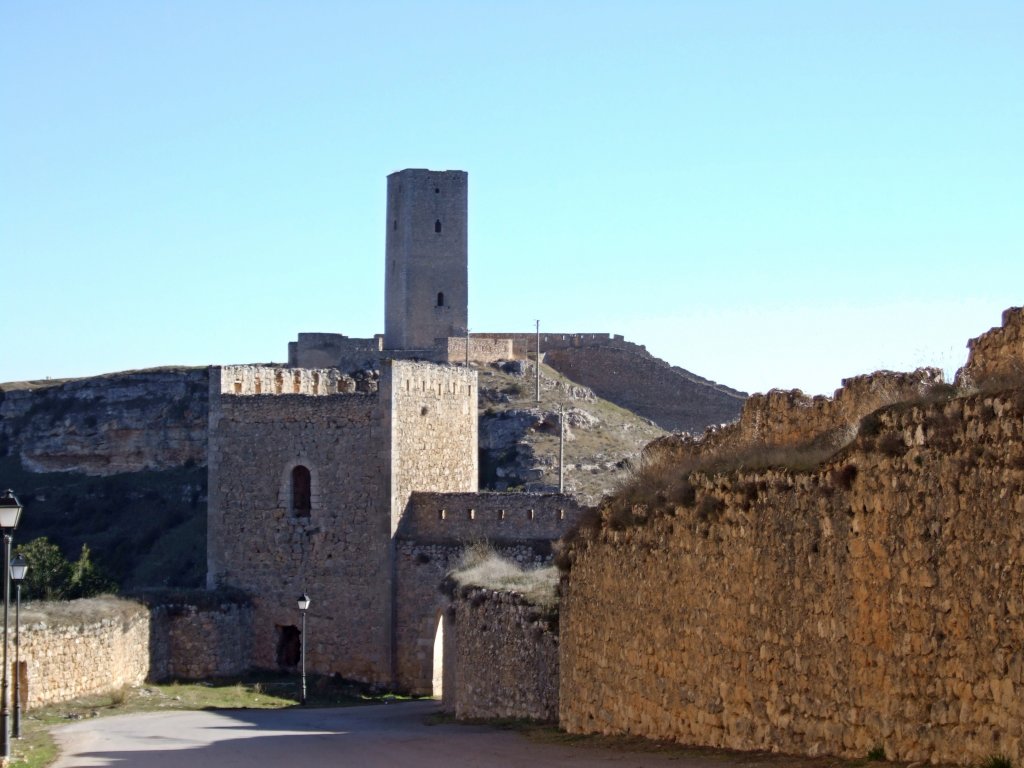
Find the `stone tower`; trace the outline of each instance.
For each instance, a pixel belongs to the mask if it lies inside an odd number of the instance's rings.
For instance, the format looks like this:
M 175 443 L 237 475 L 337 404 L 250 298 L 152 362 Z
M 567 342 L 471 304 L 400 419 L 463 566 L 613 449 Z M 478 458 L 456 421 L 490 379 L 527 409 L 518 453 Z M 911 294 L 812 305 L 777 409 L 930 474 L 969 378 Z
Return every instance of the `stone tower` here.
M 426 350 L 434 348 L 435 339 L 465 335 L 468 322 L 468 244 L 467 240 L 468 178 L 465 171 L 432 171 L 424 169 L 407 169 L 388 175 L 386 249 L 385 348 L 396 350 Z

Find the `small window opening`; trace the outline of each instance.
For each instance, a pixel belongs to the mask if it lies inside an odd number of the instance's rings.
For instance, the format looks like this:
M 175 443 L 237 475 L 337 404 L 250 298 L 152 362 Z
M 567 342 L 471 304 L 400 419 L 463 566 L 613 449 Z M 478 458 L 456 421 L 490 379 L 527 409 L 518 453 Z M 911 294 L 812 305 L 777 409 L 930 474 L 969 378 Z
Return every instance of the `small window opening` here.
M 262 394 L 262 381 L 260 378 L 256 378 L 254 382 L 254 388 L 255 394 Z
M 295 516 L 308 517 L 311 512 L 311 476 L 308 468 L 298 465 L 292 469 L 292 511 Z
M 475 520 L 475 509 L 470 509 L 468 513 L 468 516 L 469 520 Z
M 442 229 L 442 225 L 439 219 L 435 221 L 434 229 L 435 233 L 441 233 Z
M 446 519 L 446 510 L 442 509 L 439 513 L 439 519 L 443 521 L 444 520 Z
M 437 187 L 436 186 L 434 190 L 435 194 L 436 194 L 440 192 L 440 189 Z
M 444 305 L 444 296 L 443 292 L 439 292 L 437 295 L 437 306 L 439 307 L 443 307 Z
M 393 221 L 393 230 L 397 230 L 397 219 L 396 219 L 394 220 Z
M 233 390 L 235 394 L 240 394 L 242 391 L 242 383 L 237 381 L 233 383 Z
M 528 512 L 528 519 L 530 520 L 534 520 L 535 518 L 535 511 L 531 508 Z
M 506 513 L 504 509 L 500 509 L 502 510 L 499 510 L 499 520 L 503 521 L 505 518 Z
M 565 519 L 565 514 L 564 509 L 559 509 L 558 512 L 558 518 L 560 521 Z

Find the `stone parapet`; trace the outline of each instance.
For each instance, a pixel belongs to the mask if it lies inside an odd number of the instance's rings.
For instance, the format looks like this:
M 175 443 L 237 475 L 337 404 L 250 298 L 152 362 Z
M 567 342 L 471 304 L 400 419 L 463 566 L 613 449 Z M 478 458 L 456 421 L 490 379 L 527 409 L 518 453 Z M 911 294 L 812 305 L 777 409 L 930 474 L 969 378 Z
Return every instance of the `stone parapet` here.
M 413 492 L 398 529 L 399 537 L 433 541 L 488 541 L 545 539 L 552 540 L 560 538 L 576 524 L 585 508 L 570 496 L 559 494 L 507 493 L 447 493 Z

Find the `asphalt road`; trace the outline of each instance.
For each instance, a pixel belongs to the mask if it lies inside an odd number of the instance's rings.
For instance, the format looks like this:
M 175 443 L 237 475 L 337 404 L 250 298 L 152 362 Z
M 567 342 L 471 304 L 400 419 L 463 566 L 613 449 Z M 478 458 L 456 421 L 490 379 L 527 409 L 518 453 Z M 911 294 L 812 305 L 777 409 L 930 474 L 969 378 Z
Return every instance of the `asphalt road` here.
M 331 709 L 179 711 L 91 719 L 53 730 L 62 754 L 53 768 L 116 766 L 120 768 L 226 768 L 264 766 L 355 768 L 458 768 L 502 766 L 532 768 L 563 766 L 663 766 L 669 761 L 680 768 L 721 768 L 721 762 L 537 742 L 514 732 L 457 724 L 425 725 L 424 717 L 438 710 L 438 704 L 430 701 Z

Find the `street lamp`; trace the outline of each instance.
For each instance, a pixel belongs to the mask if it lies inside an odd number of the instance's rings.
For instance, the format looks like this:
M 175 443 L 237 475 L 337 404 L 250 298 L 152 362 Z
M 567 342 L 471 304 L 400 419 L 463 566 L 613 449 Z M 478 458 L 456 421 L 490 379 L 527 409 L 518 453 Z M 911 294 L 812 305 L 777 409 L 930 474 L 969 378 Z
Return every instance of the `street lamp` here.
M 10 563 L 10 576 L 16 585 L 16 614 L 14 684 L 13 690 L 14 700 L 13 727 L 13 737 L 21 739 L 21 693 L 20 686 L 21 678 L 20 655 L 20 605 L 21 585 L 27 573 L 29 563 L 19 554 Z
M 297 601 L 301 616 L 300 651 L 301 683 L 301 691 L 300 704 L 305 705 L 307 700 L 306 673 L 306 612 L 311 602 L 309 596 L 304 592 Z
M 3 647 L 2 660 L 3 664 L 2 681 L 0 688 L 0 756 L 5 764 L 9 763 L 10 753 L 8 687 L 8 624 L 10 589 L 10 561 L 12 534 L 20 519 L 22 508 L 12 490 L 8 489 L 0 493 L 0 528 L 3 534 L 3 600 L 4 606 Z

